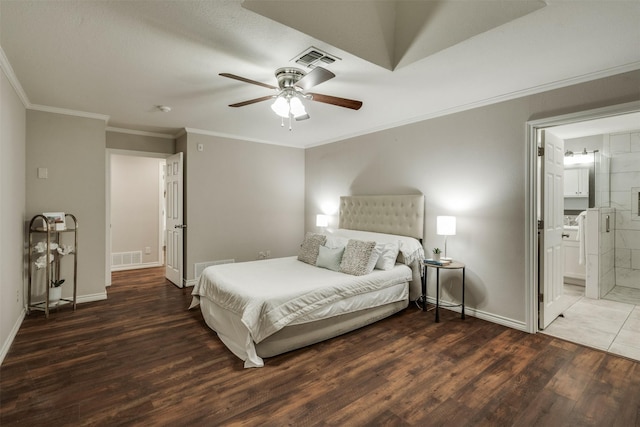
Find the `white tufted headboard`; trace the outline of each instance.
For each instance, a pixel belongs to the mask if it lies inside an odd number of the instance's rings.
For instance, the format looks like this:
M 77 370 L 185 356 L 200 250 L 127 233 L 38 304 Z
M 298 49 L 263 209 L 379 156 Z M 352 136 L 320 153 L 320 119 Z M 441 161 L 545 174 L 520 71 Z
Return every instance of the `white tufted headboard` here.
M 424 195 L 379 195 L 377 196 L 344 196 L 340 197 L 339 221 L 339 228 L 407 236 L 422 240 L 424 224 Z

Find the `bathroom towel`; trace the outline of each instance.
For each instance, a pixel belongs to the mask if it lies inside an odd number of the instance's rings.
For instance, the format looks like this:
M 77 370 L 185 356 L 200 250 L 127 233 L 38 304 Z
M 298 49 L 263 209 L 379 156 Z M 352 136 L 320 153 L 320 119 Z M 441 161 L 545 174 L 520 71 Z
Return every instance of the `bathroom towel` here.
M 578 228 L 578 232 L 576 236 L 576 240 L 579 241 L 579 260 L 578 258 L 579 265 L 585 265 L 586 251 L 586 211 L 582 211 L 577 217 Z

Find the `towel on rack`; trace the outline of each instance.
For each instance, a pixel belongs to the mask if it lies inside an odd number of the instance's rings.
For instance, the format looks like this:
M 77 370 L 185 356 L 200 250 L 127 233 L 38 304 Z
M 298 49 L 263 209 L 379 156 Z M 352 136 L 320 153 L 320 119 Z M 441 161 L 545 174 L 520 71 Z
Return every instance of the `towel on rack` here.
M 578 228 L 578 232 L 576 236 L 576 240 L 579 241 L 579 260 L 578 258 L 579 265 L 585 265 L 586 253 L 586 217 L 587 211 L 582 211 L 577 217 Z

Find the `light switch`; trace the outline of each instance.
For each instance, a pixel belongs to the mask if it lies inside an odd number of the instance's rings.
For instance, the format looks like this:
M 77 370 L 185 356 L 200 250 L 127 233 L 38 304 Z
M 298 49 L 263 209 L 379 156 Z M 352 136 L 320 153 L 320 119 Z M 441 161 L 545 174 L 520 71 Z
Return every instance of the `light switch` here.
M 197 145 L 197 150 L 201 152 L 204 151 L 204 147 L 202 143 L 198 144 Z
M 37 167 L 37 177 L 40 179 L 47 179 L 48 177 L 48 169 L 43 167 L 39 167 L 38 169 Z

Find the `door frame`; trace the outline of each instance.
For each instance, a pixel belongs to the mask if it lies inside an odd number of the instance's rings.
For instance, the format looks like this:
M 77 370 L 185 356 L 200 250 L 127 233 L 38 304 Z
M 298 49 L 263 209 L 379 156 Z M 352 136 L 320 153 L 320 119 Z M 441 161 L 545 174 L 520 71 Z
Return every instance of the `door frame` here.
M 538 241 L 538 229 L 537 222 L 541 206 L 539 198 L 540 182 L 538 162 L 539 163 L 537 134 L 539 130 L 564 125 L 625 114 L 640 112 L 640 101 L 627 103 L 595 109 L 529 121 L 526 124 L 527 137 L 526 154 L 527 187 L 525 201 L 525 222 L 526 226 L 525 243 L 525 273 L 527 288 L 525 295 L 525 303 L 526 307 L 525 314 L 527 332 L 534 333 L 538 332 L 538 283 L 540 279 L 538 257 L 539 246 Z
M 106 179 L 105 204 L 106 208 L 105 217 L 105 274 L 105 286 L 111 286 L 111 246 L 111 182 L 111 155 L 121 155 L 137 157 L 143 157 L 165 159 L 173 154 L 151 152 L 106 148 Z M 162 261 L 162 245 L 163 239 L 162 234 L 163 230 L 160 230 L 159 241 L 160 246 L 159 251 L 160 260 Z M 163 183 L 161 183 L 159 191 L 159 197 L 162 197 Z M 160 211 L 159 216 L 164 217 L 163 213 Z

